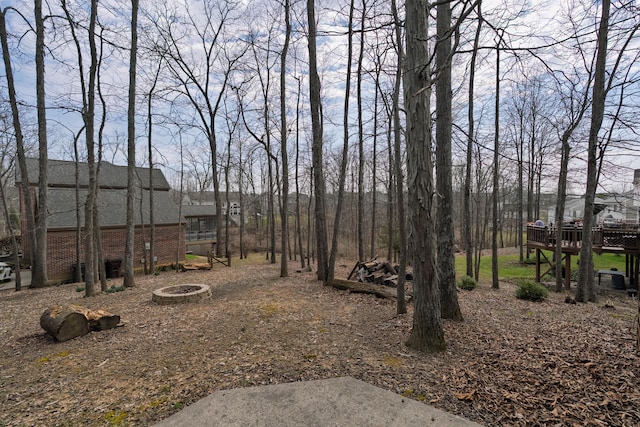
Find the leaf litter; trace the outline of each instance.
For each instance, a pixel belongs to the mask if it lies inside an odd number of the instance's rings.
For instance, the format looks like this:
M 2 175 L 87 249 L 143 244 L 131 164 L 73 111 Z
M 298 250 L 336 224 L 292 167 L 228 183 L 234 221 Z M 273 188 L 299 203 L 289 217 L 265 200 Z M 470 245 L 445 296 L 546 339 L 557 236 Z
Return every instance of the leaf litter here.
M 290 278 L 279 278 L 278 266 L 265 264 L 180 273 L 171 272 L 137 278 L 135 288 L 85 299 L 72 285 L 0 294 L 0 425 L 12 426 L 89 425 L 152 425 L 216 390 L 345 376 L 350 376 L 489 426 L 640 426 L 640 361 L 635 345 L 635 318 L 638 300 L 615 294 L 601 297 L 599 303 L 565 304 L 565 294 L 550 293 L 548 300 L 538 303 L 516 300 L 514 285 L 503 281 L 498 291 L 483 283 L 473 291 L 459 292 L 464 322 L 443 321 L 448 350 L 440 354 L 420 354 L 403 345 L 411 330 L 412 314 L 395 315 L 395 302 L 323 287 L 313 273 L 291 273 Z M 39 316 L 50 304 L 81 304 L 92 309 L 104 309 L 121 316 L 124 327 L 94 333 L 58 344 L 39 327 Z M 151 301 L 152 289 L 183 283 L 205 283 L 212 287 L 213 298 L 197 304 L 158 306 Z

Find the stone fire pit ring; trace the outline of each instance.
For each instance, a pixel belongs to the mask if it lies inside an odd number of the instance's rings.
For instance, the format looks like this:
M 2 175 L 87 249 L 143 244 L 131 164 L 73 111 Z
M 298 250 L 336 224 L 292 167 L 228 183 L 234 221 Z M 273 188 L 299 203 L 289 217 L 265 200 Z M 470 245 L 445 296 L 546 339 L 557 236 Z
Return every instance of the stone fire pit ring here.
M 199 302 L 211 297 L 211 290 L 209 286 L 204 284 L 183 284 L 164 287 L 153 291 L 152 294 L 152 299 L 156 304 L 163 305 L 178 304 Z

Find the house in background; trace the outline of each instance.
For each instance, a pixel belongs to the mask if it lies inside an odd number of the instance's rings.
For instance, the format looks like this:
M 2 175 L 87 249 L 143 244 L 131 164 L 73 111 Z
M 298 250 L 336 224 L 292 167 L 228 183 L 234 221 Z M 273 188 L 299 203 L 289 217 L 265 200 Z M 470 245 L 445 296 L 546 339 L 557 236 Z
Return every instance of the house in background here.
M 185 218 L 186 222 L 186 244 L 189 251 L 201 255 L 206 255 L 216 242 L 215 217 L 215 200 L 213 191 L 199 191 L 184 193 L 181 198 L 182 202 L 182 214 Z M 240 206 L 238 193 L 229 192 L 229 206 L 227 206 L 225 193 L 221 193 L 222 203 L 222 212 L 224 218 L 228 217 L 232 226 L 238 226 L 240 223 Z
M 599 195 L 594 200 L 594 225 L 602 225 L 611 227 L 620 226 L 625 223 L 638 223 L 638 208 L 636 204 L 633 192 L 628 192 L 620 194 Z M 566 223 L 570 222 L 581 221 L 584 215 L 584 196 L 568 196 L 565 205 L 563 220 Z M 556 224 L 555 211 L 555 206 L 550 206 L 548 213 L 549 223 Z
M 73 280 L 73 271 L 77 267 L 78 257 L 75 244 L 77 231 L 76 164 L 79 172 L 79 197 L 81 234 L 84 230 L 84 215 L 88 184 L 88 164 L 50 159 L 48 163 L 47 232 L 47 266 L 49 280 L 53 282 Z M 126 226 L 127 167 L 102 162 L 99 171 L 97 202 L 105 263 L 109 263 L 107 274 L 116 276 L 121 274 L 117 267 L 124 257 Z M 179 216 L 179 207 L 171 196 L 169 184 L 160 170 L 154 169 L 153 211 L 155 230 L 155 241 L 154 254 L 157 265 L 166 265 L 185 260 L 185 219 Z M 139 184 L 136 189 L 136 200 L 134 210 L 135 235 L 134 258 L 137 268 L 148 262 L 150 234 L 149 219 L 149 168 L 136 168 Z M 22 178 L 18 170 L 16 177 L 16 185 L 20 190 L 20 210 L 24 259 L 28 261 L 31 257 L 23 194 L 21 190 Z M 34 212 L 38 211 L 37 201 L 38 183 L 38 159 L 27 159 L 28 181 Z M 84 263 L 84 252 L 78 258 Z

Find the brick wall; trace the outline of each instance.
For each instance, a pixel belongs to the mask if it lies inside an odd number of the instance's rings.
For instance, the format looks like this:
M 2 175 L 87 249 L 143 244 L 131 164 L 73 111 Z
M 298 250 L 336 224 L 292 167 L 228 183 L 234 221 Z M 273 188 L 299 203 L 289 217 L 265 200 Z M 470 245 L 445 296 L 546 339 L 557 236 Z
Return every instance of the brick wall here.
M 72 279 L 73 266 L 76 264 L 75 231 L 56 231 L 48 230 L 47 249 L 48 276 L 50 281 L 67 281 Z M 186 249 L 185 240 L 184 226 L 172 225 L 155 226 L 155 256 L 157 260 L 156 265 L 168 265 L 175 262 L 177 255 L 183 263 Z M 103 252 L 105 260 L 112 259 L 124 259 L 125 233 L 125 228 L 102 229 Z M 144 230 L 144 240 L 142 227 L 135 227 L 134 269 L 141 270 L 143 265 L 140 261 L 145 257 L 144 250 L 144 242 L 149 240 L 150 230 L 148 226 Z M 81 253 L 81 263 L 84 263 L 84 253 Z

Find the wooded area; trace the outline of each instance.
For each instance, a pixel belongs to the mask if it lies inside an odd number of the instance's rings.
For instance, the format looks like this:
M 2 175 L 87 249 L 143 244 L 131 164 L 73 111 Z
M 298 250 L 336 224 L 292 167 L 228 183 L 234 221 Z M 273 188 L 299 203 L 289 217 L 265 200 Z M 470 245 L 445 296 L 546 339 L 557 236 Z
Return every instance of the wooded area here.
M 545 214 L 544 193 L 556 198 L 556 218 L 564 218 L 564 202 L 569 191 L 585 194 L 584 227 L 590 227 L 593 200 L 597 191 L 608 191 L 613 182 L 627 181 L 616 190 L 629 191 L 634 164 L 621 156 L 638 149 L 640 89 L 639 46 L 640 12 L 635 2 L 620 3 L 567 0 L 550 5 L 544 2 L 460 0 L 440 2 L 363 0 L 359 2 L 221 1 L 143 2 L 36 0 L 34 8 L 19 1 L 6 2 L 0 12 L 0 32 L 5 76 L 1 89 L 2 185 L 8 185 L 14 168 L 26 176 L 25 155 L 40 158 L 38 200 L 31 200 L 23 187 L 27 215 L 23 218 L 35 256 L 31 259 L 34 287 L 47 286 L 46 255 L 47 158 L 62 157 L 89 163 L 87 199 L 78 203 L 78 237 L 77 252 L 85 255 L 87 297 L 107 287 L 100 274 L 101 235 L 96 213 L 96 179 L 103 161 L 128 163 L 127 243 L 123 251 L 125 286 L 133 286 L 133 211 L 136 202 L 134 167 L 138 164 L 165 169 L 179 198 L 187 191 L 213 191 L 217 258 L 236 250 L 242 258 L 249 248 L 265 251 L 272 264 L 280 254 L 280 276 L 288 276 L 287 262 L 316 263 L 319 281 L 333 283 L 338 258 L 363 259 L 380 255 L 399 262 L 401 282 L 406 264 L 413 266 L 415 317 L 410 344 L 427 351 L 444 349 L 441 318 L 463 319 L 457 300 L 453 253 L 464 247 L 468 276 L 478 276 L 481 250 L 493 249 L 493 286 L 498 289 L 497 247 L 518 246 L 523 261 L 523 226 Z M 585 243 L 577 289 L 578 301 L 593 300 L 590 245 Z M 231 237 L 228 211 L 230 194 L 238 195 L 241 216 L 238 242 Z M 398 289 L 398 313 L 405 312 L 402 284 Z

